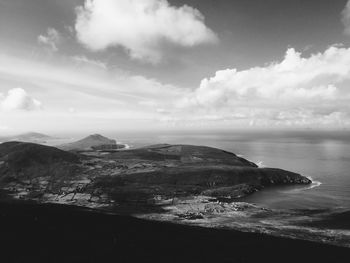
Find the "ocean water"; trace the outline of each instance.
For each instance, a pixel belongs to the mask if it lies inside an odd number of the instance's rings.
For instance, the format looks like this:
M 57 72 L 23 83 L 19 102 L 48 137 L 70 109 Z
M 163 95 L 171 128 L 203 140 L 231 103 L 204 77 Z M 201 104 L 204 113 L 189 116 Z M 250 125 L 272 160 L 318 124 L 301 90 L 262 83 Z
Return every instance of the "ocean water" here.
M 350 132 L 319 132 L 307 131 L 305 132 L 221 132 L 161 133 L 147 134 L 143 133 L 113 134 L 113 137 L 119 141 L 127 144 L 131 147 L 137 147 L 159 143 L 204 145 L 219 148 L 230 151 L 254 162 L 261 166 L 272 167 L 293 171 L 312 178 L 314 184 L 306 186 L 288 186 L 267 188 L 241 200 L 273 208 L 294 209 L 350 209 Z

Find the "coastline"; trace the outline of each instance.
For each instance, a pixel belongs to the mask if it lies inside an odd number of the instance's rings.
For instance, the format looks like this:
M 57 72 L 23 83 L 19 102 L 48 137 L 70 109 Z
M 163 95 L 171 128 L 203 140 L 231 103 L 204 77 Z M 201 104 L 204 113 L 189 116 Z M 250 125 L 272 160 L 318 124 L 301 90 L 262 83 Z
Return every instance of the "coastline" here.
M 132 216 L 155 224 L 166 223 L 192 227 L 201 227 L 200 229 L 235 231 L 246 234 L 264 235 L 262 239 L 271 238 L 286 238 L 302 242 L 301 240 L 349 248 L 350 229 L 319 229 L 312 226 L 313 222 L 333 215 L 331 211 L 305 211 L 272 209 L 249 202 L 242 202 L 241 198 L 266 188 L 293 185 L 312 187 L 311 180 L 299 174 L 275 168 L 260 168 L 255 164 L 230 152 L 203 146 L 162 144 L 124 151 L 112 151 L 108 149 L 104 152 L 91 150 L 77 154 L 37 144 L 10 142 L 3 146 L 6 155 L 7 146 L 14 155 L 2 166 L 5 177 L 3 190 L 8 191 L 9 197 L 18 199 L 16 207 L 29 204 L 26 200 L 37 201 L 31 204 L 40 216 L 46 216 L 47 209 L 54 212 L 58 209 L 62 211 L 89 211 L 85 220 L 89 221 L 92 213 L 106 213 L 117 219 L 121 216 Z M 18 177 L 16 171 L 21 166 L 25 176 Z M 28 160 L 29 167 L 23 166 L 21 160 Z M 58 168 L 59 173 L 52 174 L 52 167 Z M 36 153 L 36 159 L 30 159 L 31 152 Z M 70 205 L 64 208 L 58 208 L 61 204 Z M 38 226 L 38 233 L 46 225 Z M 21 211 L 13 211 L 21 217 Z M 81 207 L 97 210 L 92 212 Z M 88 138 L 102 137 L 99 135 L 94 135 Z M 323 222 L 324 226 L 333 222 Z M 28 181 L 28 176 L 32 176 L 32 180 Z M 5 207 L 4 211 L 9 210 L 14 210 Z M 62 228 L 67 227 L 63 221 Z M 34 175 L 32 167 L 36 167 Z M 69 235 L 74 234 L 74 230 Z

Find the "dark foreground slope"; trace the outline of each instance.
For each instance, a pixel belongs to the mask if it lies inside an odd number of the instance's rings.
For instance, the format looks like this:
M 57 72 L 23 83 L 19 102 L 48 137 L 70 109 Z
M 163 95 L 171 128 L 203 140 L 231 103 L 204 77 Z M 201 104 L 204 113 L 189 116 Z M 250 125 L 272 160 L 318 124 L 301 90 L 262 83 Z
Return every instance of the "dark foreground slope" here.
M 166 223 L 146 221 L 129 217 L 103 214 L 72 206 L 65 206 L 44 204 L 40 205 L 23 203 L 12 204 L 0 203 L 0 261 L 17 263 L 24 262 L 75 262 L 185 262 L 296 262 L 300 263 L 305 262 L 330 262 L 340 263 L 350 262 L 350 249 L 330 246 L 304 241 L 279 238 L 261 234 L 245 233 L 230 230 L 193 227 Z

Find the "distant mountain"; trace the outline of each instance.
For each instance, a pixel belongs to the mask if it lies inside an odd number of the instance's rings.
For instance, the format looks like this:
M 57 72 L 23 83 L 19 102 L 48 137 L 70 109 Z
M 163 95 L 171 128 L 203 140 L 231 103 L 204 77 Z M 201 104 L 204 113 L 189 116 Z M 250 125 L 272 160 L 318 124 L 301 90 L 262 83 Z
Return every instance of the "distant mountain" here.
M 59 146 L 57 147 L 63 150 L 70 151 L 76 151 L 95 150 L 102 150 L 117 149 L 118 147 L 116 140 L 112 139 L 110 139 L 99 134 L 93 134 L 75 142 L 70 143 Z
M 54 138 L 48 135 L 40 133 L 34 132 L 27 132 L 29 133 L 25 133 L 12 136 L 0 137 L 0 141 L 2 142 L 15 141 L 28 142 L 41 143 L 45 143 L 47 140 L 54 139 Z

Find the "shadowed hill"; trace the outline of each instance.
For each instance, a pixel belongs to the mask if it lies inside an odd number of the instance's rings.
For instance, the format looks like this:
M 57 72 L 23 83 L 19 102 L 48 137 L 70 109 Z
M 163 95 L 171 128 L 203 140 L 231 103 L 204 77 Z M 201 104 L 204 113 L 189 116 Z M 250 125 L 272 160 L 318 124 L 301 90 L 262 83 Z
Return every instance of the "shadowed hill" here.
M 6 142 L 1 144 L 0 145 L 0 158 L 20 168 L 21 168 L 35 164 L 49 164 L 53 162 L 62 161 L 69 162 L 73 163 L 78 161 L 79 159 L 77 155 L 58 149 L 54 147 L 46 146 L 32 143 L 20 142 Z
M 62 176 L 67 173 L 66 168 L 78 163 L 79 161 L 79 157 L 72 153 L 63 151 L 56 148 L 32 143 L 18 142 L 7 142 L 0 144 L 0 178 L 4 179 L 4 177 L 9 176 L 18 178 L 23 177 L 28 177 L 53 176 L 62 173 Z

